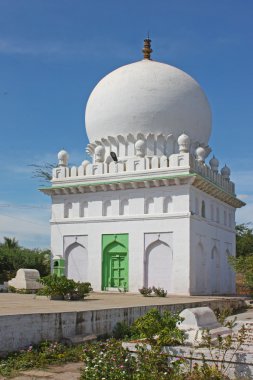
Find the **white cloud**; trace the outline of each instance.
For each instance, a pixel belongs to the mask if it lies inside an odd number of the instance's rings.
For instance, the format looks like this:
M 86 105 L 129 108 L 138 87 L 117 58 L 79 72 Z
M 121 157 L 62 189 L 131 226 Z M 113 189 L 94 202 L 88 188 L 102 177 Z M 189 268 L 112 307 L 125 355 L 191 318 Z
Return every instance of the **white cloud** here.
M 50 215 L 50 209 L 45 207 L 46 205 L 41 206 L 31 205 L 11 205 L 4 201 L 0 203 L 0 240 L 3 240 L 3 236 L 11 237 L 15 237 L 19 242 L 21 246 L 32 248 L 48 248 L 50 245 L 50 227 L 49 223 Z M 10 205 L 9 206 L 3 208 L 3 205 Z
M 16 39 L 15 40 L 8 38 L 0 38 L 0 54 L 9 55 L 27 55 L 36 57 L 36 56 L 65 57 L 74 58 L 79 57 L 84 59 L 97 58 L 101 59 L 101 51 L 106 50 L 108 58 L 112 55 L 120 57 L 129 57 L 133 53 L 133 49 L 129 46 L 122 46 L 122 42 L 104 38 L 102 40 L 99 38 L 91 40 L 65 42 L 54 40 L 56 41 L 39 41 Z

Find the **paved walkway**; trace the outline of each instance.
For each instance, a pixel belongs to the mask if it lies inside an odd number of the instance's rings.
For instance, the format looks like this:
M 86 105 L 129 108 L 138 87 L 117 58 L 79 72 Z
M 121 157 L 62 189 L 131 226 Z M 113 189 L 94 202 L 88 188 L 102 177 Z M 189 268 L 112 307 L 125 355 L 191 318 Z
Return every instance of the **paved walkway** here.
M 78 380 L 80 377 L 80 369 L 83 368 L 83 363 L 70 363 L 60 366 L 51 366 L 47 369 L 41 370 L 37 369 L 25 371 L 22 371 L 16 376 L 10 379 L 14 380 L 44 380 L 42 379 L 49 380 Z M 0 376 L 0 380 L 4 380 L 6 379 Z
M 198 302 L 206 302 L 213 300 L 227 299 L 230 297 L 188 296 L 169 296 L 165 298 L 157 297 L 144 297 L 140 294 L 110 293 L 96 293 L 94 292 L 88 296 L 84 301 L 52 301 L 45 297 L 40 297 L 33 295 L 27 295 L 11 293 L 0 293 L 0 315 L 13 315 L 22 314 L 45 313 L 70 312 L 79 311 L 96 310 L 112 308 L 157 305 L 163 305 Z
M 41 297 L 37 298 L 32 295 L 6 294 L 0 294 L 0 315 L 8 315 L 38 313 L 63 312 L 72 311 L 79 311 L 99 309 L 138 306 L 187 303 L 202 301 L 216 300 L 229 297 L 215 297 L 197 296 L 193 297 L 181 296 L 170 296 L 165 298 L 151 297 L 144 297 L 138 294 L 121 294 L 97 293 L 93 293 L 84 301 L 75 302 L 57 301 L 51 301 L 46 298 Z M 80 377 L 80 369 L 83 368 L 83 363 L 69 363 L 61 366 L 52 366 L 42 370 L 38 369 L 22 371 L 15 377 L 11 380 L 40 380 L 44 379 L 61 380 L 78 380 Z M 238 321 L 242 321 L 253 322 L 253 308 L 236 315 Z M 0 380 L 5 380 L 5 378 L 0 378 Z

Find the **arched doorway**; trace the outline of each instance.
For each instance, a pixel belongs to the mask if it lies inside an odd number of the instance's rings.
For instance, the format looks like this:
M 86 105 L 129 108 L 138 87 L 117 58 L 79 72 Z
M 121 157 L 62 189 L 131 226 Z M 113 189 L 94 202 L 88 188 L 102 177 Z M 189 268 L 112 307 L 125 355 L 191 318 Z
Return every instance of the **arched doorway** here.
M 164 242 L 160 240 L 157 240 L 148 246 L 145 253 L 144 274 L 144 281 L 145 287 L 150 287 L 154 286 L 163 288 L 169 292 L 172 292 L 172 270 L 173 258 L 172 251 L 169 245 Z
M 102 277 L 102 290 L 110 290 L 111 288 L 128 290 L 128 251 L 127 246 L 115 240 L 111 243 L 106 246 L 103 250 Z
M 77 243 L 73 243 L 66 249 L 65 256 L 66 260 L 66 264 L 65 268 L 67 277 L 76 281 L 85 282 L 89 281 L 88 276 L 88 253 L 86 248 L 82 245 Z

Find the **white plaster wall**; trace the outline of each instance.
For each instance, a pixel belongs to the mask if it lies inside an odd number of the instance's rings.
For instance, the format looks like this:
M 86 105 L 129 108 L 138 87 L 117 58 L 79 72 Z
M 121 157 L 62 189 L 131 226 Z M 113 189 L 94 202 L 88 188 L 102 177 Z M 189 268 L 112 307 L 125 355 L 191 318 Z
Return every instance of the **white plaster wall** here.
M 172 238 L 171 248 L 173 253 L 173 284 L 170 291 L 175 294 L 211 294 L 214 290 L 220 294 L 233 294 L 235 290 L 234 275 L 227 262 L 227 254 L 235 255 L 235 243 L 234 220 L 235 210 L 226 204 L 193 187 L 185 185 L 171 187 L 109 191 L 65 196 L 54 196 L 52 208 L 52 249 L 53 255 L 64 255 L 63 239 L 67 236 L 71 236 L 73 240 L 77 236 L 87 236 L 89 271 L 89 280 L 95 290 L 101 290 L 101 267 L 102 257 L 101 238 L 102 234 L 116 234 L 125 233 L 129 234 L 129 291 L 136 292 L 144 286 L 145 236 L 149 234 L 170 234 Z M 88 204 L 88 217 L 80 217 L 79 206 L 85 200 Z M 145 215 L 145 199 L 154 199 L 153 212 Z M 210 254 L 215 246 L 219 253 L 219 267 L 216 268 Z M 128 215 L 120 215 L 120 201 L 128 199 Z M 111 201 L 110 216 L 102 216 L 103 202 Z M 71 218 L 64 218 L 64 204 L 73 203 Z M 163 201 L 169 197 L 172 199 L 168 212 L 164 213 Z M 205 217 L 201 216 L 202 202 L 205 201 Z M 197 248 L 200 243 L 203 248 L 203 258 L 199 257 L 201 249 Z M 218 208 L 220 217 L 217 223 L 216 214 Z M 217 286 L 212 285 L 213 281 L 217 281 Z M 224 219 L 224 212 L 228 215 Z
M 173 252 L 173 280 L 172 293 L 181 294 L 189 294 L 189 213 L 189 188 L 185 186 L 176 186 L 172 188 L 158 188 L 127 190 L 112 192 L 77 195 L 72 195 L 68 197 L 58 196 L 53 197 L 52 230 L 52 249 L 53 255 L 64 255 L 65 249 L 63 242 L 66 236 L 71 237 L 74 241 L 76 236 L 87 236 L 88 242 L 89 280 L 95 290 L 101 291 L 101 269 L 102 257 L 101 238 L 102 234 L 112 234 L 129 233 L 129 291 L 136 292 L 144 285 L 144 263 L 145 245 L 144 240 L 145 234 L 171 234 L 172 238 L 171 248 Z M 77 206 L 73 208 L 73 218 L 64 218 L 63 202 L 71 202 Z M 107 217 L 102 216 L 102 204 L 101 197 L 105 201 L 110 200 L 112 205 L 112 215 Z M 144 205 L 145 199 L 154 197 L 154 213 L 149 215 L 144 214 Z M 129 199 L 129 215 L 119 215 L 119 204 L 121 199 Z M 79 217 L 79 203 L 85 200 L 88 202 L 88 217 Z M 163 200 L 169 196 L 172 200 L 172 204 L 168 213 L 163 213 Z
M 214 290 L 214 282 L 217 282 L 218 289 L 216 289 L 216 294 L 235 294 L 235 276 L 227 261 L 227 253 L 234 256 L 235 254 L 235 233 L 234 228 L 235 222 L 234 218 L 235 212 L 233 208 L 222 202 L 218 201 L 214 198 L 194 188 L 191 188 L 190 202 L 192 213 L 190 225 L 191 268 L 190 274 L 191 290 L 191 294 L 212 294 Z M 204 199 L 206 207 L 206 214 L 205 218 L 195 213 L 194 209 L 197 198 L 200 203 Z M 198 248 L 199 243 L 203 246 L 204 254 L 205 267 L 201 266 L 201 259 L 198 255 Z M 211 203 L 216 211 L 218 207 L 220 216 L 219 223 L 214 216 L 212 219 L 211 210 Z M 212 257 L 212 252 L 215 248 L 219 255 L 219 267 L 216 266 Z M 206 288 L 198 289 L 198 283 L 201 283 L 201 277 L 204 271 Z M 231 214 L 231 226 L 229 226 L 228 219 L 224 224 L 224 211 Z

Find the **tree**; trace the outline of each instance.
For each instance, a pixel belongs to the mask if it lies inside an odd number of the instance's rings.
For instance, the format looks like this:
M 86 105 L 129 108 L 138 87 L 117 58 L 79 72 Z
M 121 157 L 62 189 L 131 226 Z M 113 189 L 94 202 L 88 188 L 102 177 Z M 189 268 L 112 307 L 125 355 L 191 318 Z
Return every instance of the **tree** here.
M 34 164 L 28 165 L 34 168 L 32 174 L 33 172 L 33 178 L 39 178 L 43 183 L 45 182 L 49 183 L 52 179 L 52 169 L 58 166 L 55 164 L 47 163 L 45 163 L 40 165 L 36 164 Z
M 12 238 L 4 237 L 4 243 L 3 245 L 9 249 L 13 249 L 19 247 L 18 241 L 14 238 Z
M 253 289 L 253 254 L 250 254 L 246 256 L 240 256 L 236 258 L 231 256 L 229 258 L 229 262 L 235 271 L 237 273 L 241 275 L 242 277 L 242 281 L 243 285 L 247 287 L 252 293 Z
M 236 226 L 236 251 L 237 257 L 244 256 L 246 256 L 253 253 L 253 229 L 248 227 L 248 224 L 240 224 Z
M 14 238 L 4 238 L 4 243 L 0 244 L 0 283 L 7 281 L 14 277 L 15 277 L 17 270 L 21 268 L 33 269 L 37 269 L 39 272 L 41 277 L 48 275 L 50 272 L 50 251 L 48 250 L 29 249 L 25 248 L 19 246 L 18 241 Z

